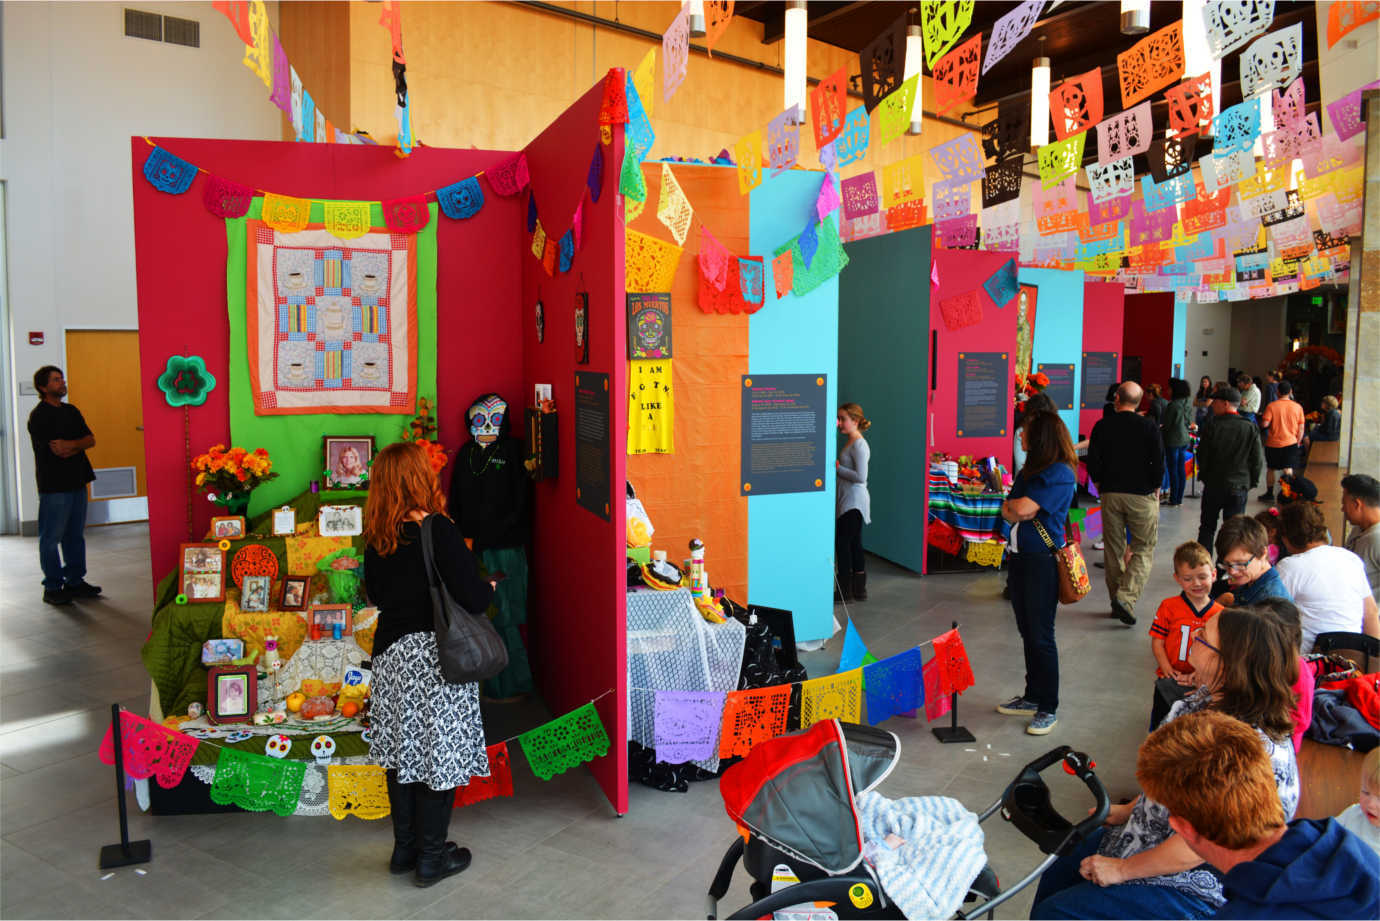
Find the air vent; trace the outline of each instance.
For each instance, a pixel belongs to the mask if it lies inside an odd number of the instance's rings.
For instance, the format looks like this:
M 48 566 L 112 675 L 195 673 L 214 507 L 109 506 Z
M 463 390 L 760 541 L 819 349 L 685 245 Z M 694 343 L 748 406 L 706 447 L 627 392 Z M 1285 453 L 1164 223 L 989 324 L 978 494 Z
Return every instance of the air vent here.
M 125 18 L 124 35 L 154 41 L 162 41 L 163 17 L 159 14 L 125 8 L 124 12 Z
M 91 484 L 90 499 L 97 500 L 138 496 L 136 468 L 130 467 L 98 468 L 94 470 L 96 478 Z
M 199 22 L 195 20 L 183 19 L 171 16 L 164 16 L 164 42 L 199 48 Z

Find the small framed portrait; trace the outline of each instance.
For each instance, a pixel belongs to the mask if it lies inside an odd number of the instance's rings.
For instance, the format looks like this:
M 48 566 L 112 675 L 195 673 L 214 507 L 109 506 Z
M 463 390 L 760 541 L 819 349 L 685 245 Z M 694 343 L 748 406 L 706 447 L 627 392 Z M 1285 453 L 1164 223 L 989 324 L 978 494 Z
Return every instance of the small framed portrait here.
M 274 536 L 294 536 L 296 529 L 296 510 L 291 506 L 284 506 L 272 512 L 272 532 Z
M 589 296 L 587 292 L 577 292 L 575 296 L 574 317 L 575 341 L 575 360 L 577 364 L 588 364 L 589 360 L 588 310 Z
M 318 529 L 320 537 L 335 537 L 356 536 L 363 532 L 362 507 L 357 505 L 322 505 L 318 513 Z
M 336 626 L 340 627 L 342 636 L 352 635 L 353 618 L 352 609 L 349 604 L 328 604 L 326 605 L 312 605 L 308 619 L 310 634 L 313 639 L 326 639 L 331 637 Z
M 180 547 L 180 560 L 179 585 L 190 602 L 219 602 L 224 600 L 225 584 L 225 553 L 216 543 L 182 543 Z
M 307 608 L 310 590 L 310 576 L 293 576 L 289 575 L 284 579 L 280 604 L 280 609 L 301 611 Z
M 323 436 L 323 450 L 325 461 L 324 489 L 367 489 L 369 468 L 374 452 L 374 436 L 334 436 Z
M 236 540 L 241 539 L 246 535 L 246 520 L 244 516 L 218 516 L 211 519 L 211 537 L 217 541 L 224 539 Z
M 257 669 L 253 666 L 219 666 L 209 669 L 208 676 L 207 713 L 212 723 L 250 722 L 257 707 Z
M 243 612 L 264 613 L 269 612 L 272 580 L 269 576 L 259 575 L 249 575 L 244 577 L 241 592 L 240 607 Z

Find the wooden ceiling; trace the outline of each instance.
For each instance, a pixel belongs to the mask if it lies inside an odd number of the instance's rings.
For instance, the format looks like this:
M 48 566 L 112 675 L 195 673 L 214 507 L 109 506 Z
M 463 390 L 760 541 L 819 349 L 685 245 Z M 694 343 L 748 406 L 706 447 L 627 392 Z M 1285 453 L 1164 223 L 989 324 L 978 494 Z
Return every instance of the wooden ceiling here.
M 1144 37 L 1119 33 L 1120 2 L 1079 2 L 1067 0 L 1047 12 L 1021 43 L 979 80 L 975 109 L 983 111 L 1005 97 L 1029 95 L 1031 61 L 1042 50 L 1051 60 L 1052 84 L 1102 66 L 1107 113 L 1118 112 L 1120 95 L 1115 56 Z M 835 0 L 808 0 L 809 37 L 857 52 L 901 17 L 910 16 L 918 23 L 918 2 L 839 2 Z M 1317 42 L 1314 2 L 1277 1 L 1271 31 L 1297 23 L 1303 24 L 1305 59 L 1303 71 L 1310 111 L 1318 109 L 1319 91 L 1316 54 Z M 763 44 L 772 44 L 783 37 L 785 2 L 736 2 L 735 14 L 763 23 Z M 995 0 L 977 1 L 966 39 L 980 29 L 984 34 L 984 54 L 995 21 L 1020 4 Z M 1230 53 L 1222 64 L 1222 107 L 1241 102 L 1238 71 L 1239 53 Z M 1151 4 L 1151 31 L 1163 28 L 1181 17 L 1182 5 L 1178 0 L 1157 0 Z M 1154 114 L 1158 126 L 1166 124 L 1165 104 L 1157 93 Z M 974 117 L 975 122 L 989 120 L 994 114 Z

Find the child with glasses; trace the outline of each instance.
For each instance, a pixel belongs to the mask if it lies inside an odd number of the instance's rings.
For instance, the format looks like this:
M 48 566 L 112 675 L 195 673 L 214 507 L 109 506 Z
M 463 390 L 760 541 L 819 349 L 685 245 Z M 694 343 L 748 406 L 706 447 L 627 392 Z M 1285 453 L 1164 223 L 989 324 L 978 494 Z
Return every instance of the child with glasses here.
M 1271 597 L 1293 602 L 1293 598 L 1268 559 L 1268 535 L 1264 526 L 1251 517 L 1240 515 L 1228 519 L 1219 530 L 1215 540 L 1218 564 L 1225 574 L 1226 589 L 1215 596 L 1214 600 L 1225 607 L 1261 604 Z

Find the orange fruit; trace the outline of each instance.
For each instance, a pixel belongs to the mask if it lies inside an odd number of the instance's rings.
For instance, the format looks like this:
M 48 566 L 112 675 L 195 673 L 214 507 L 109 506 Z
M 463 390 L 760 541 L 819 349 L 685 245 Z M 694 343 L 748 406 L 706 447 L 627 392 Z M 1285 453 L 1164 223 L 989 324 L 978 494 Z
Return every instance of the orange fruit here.
M 340 707 L 340 711 L 343 716 L 347 718 L 353 717 L 359 712 L 359 705 L 353 701 L 345 701 Z

